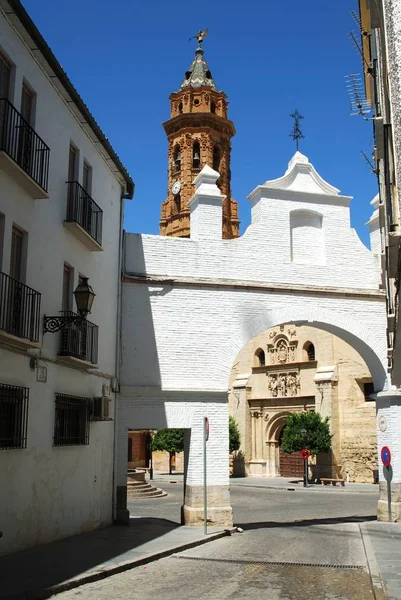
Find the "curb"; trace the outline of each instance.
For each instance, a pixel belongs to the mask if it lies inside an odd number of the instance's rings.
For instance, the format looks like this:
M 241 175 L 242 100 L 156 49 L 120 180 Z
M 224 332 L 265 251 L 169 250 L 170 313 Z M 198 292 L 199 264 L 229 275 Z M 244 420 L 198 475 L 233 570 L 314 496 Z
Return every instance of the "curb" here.
M 48 588 L 28 591 L 23 592 L 7 597 L 7 600 L 43 600 L 65 591 L 80 587 L 86 584 L 101 580 L 109 577 L 135 568 L 166 557 L 179 552 L 196 547 L 232 534 L 237 530 L 235 528 L 227 528 L 220 532 L 212 533 L 203 538 L 148 555 L 143 558 L 130 560 L 120 563 L 113 567 L 107 568 L 63 583 L 57 584 Z
M 310 485 L 306 488 L 297 485 L 293 486 L 279 487 L 265 485 L 249 484 L 233 484 L 233 487 L 240 488 L 244 487 L 249 488 L 265 489 L 269 490 L 282 491 L 296 491 L 300 492 L 308 490 L 317 491 L 322 491 L 328 486 L 314 486 Z M 350 490 L 345 488 L 341 488 L 331 487 L 329 493 L 341 493 L 364 494 L 377 494 L 379 490 Z
M 366 558 L 371 582 L 372 589 L 375 600 L 384 600 L 387 598 L 385 588 L 381 577 L 380 572 L 371 541 L 368 532 L 365 531 L 364 524 L 359 524 L 359 528 Z

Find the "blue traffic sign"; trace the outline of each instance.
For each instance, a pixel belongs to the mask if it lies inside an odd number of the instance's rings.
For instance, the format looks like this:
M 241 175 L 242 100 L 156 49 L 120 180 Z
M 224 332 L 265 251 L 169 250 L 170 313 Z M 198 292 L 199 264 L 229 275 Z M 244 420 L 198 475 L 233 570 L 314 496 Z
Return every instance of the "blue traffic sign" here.
M 388 467 L 390 465 L 391 461 L 391 454 L 390 450 L 387 446 L 383 446 L 381 450 L 381 458 L 383 465 Z

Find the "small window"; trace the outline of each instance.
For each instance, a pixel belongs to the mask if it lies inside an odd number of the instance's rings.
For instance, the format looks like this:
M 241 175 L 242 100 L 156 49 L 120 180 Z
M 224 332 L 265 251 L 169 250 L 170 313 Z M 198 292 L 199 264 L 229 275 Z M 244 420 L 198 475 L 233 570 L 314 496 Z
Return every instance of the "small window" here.
M 219 172 L 220 167 L 221 155 L 220 149 L 216 146 L 213 149 L 213 169 L 218 172 Z
M 21 114 L 22 116 L 28 124 L 32 125 L 33 123 L 34 99 L 35 95 L 33 91 L 24 83 L 22 88 L 21 103 Z
M 11 72 L 12 68 L 11 65 L 5 57 L 0 53 L 0 98 L 5 98 L 9 100 L 10 98 L 10 90 Z
M 62 303 L 62 311 L 66 312 L 72 310 L 72 297 L 73 275 L 73 269 L 68 265 L 64 263 L 63 276 Z
M 180 194 L 176 194 L 174 197 L 174 214 L 179 214 L 180 210 L 181 202 Z
M 89 445 L 89 430 L 90 402 L 89 398 L 60 394 L 56 394 L 55 409 L 54 446 Z
M 308 342 L 304 345 L 304 356 L 305 360 L 310 361 L 314 361 L 316 360 L 315 355 L 315 348 L 313 344 L 314 343 Z
M 374 398 L 370 397 L 375 393 L 374 390 L 374 386 L 373 382 L 368 382 L 363 384 L 363 389 L 366 402 L 367 401 L 374 401 Z
M 208 79 L 212 79 L 212 75 L 210 70 L 207 70 L 205 74 L 205 77 Z
M 181 101 L 178 106 L 178 110 L 180 114 L 183 113 L 183 105 Z
M 174 150 L 173 161 L 175 171 L 179 171 L 181 168 L 181 153 L 180 146 L 176 146 Z
M 0 449 L 17 449 L 26 448 L 27 444 L 28 401 L 29 399 L 29 388 L 14 386 L 6 384 L 0 384 Z
M 71 182 L 75 181 L 79 178 L 77 176 L 78 156 L 78 151 L 74 145 L 70 144 L 69 151 L 68 174 L 68 181 Z
M 256 366 L 261 366 L 261 367 L 265 366 L 266 362 L 265 361 L 265 353 L 263 349 L 260 348 L 256 350 L 255 355 L 256 362 Z
M 24 233 L 20 230 L 17 227 L 13 226 L 12 231 L 11 249 L 10 264 L 10 277 L 22 283 L 23 271 L 23 253 L 24 237 Z
M 211 104 L 211 113 L 216 113 L 216 106 L 215 102 L 212 101 Z
M 192 165 L 194 169 L 199 169 L 200 167 L 200 146 L 199 142 L 195 142 L 193 145 L 193 156 Z
M 85 161 L 84 160 L 83 167 L 82 188 L 89 194 L 91 194 L 92 174 L 92 169 L 90 165 Z
M 197 98 L 195 99 L 194 100 L 194 105 L 197 106 L 200 104 L 200 100 Z

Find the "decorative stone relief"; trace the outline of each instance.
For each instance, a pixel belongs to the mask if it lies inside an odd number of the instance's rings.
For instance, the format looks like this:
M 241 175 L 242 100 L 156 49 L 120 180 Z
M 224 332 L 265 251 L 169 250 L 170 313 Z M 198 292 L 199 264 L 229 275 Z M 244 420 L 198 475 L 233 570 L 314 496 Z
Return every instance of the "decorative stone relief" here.
M 281 373 L 273 374 L 268 374 L 268 388 L 270 391 L 272 397 L 282 397 L 286 396 L 291 397 L 297 396 L 300 389 L 300 376 L 299 372 L 294 371 L 294 372 Z
M 299 341 L 294 340 L 290 340 L 285 336 L 281 334 L 279 335 L 275 331 L 268 333 L 273 342 L 267 345 L 268 351 L 270 358 L 270 364 L 282 364 L 296 361 L 296 349 Z
M 297 335 L 296 328 L 294 327 L 289 327 L 287 331 L 288 333 L 291 338 L 296 336 Z

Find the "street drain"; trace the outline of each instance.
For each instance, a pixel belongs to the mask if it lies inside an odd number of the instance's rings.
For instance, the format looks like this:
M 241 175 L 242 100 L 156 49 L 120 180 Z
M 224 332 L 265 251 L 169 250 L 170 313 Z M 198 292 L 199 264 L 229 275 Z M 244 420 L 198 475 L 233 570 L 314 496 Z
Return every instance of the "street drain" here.
M 203 557 L 177 555 L 173 555 L 173 558 L 187 560 L 199 561 L 216 562 L 238 564 L 262 565 L 285 566 L 308 567 L 318 567 L 335 569 L 356 570 L 363 570 L 364 566 L 360 565 L 340 564 L 309 563 L 303 562 L 272 561 L 266 560 L 236 559 L 207 558 Z

